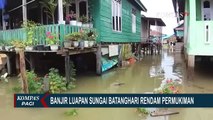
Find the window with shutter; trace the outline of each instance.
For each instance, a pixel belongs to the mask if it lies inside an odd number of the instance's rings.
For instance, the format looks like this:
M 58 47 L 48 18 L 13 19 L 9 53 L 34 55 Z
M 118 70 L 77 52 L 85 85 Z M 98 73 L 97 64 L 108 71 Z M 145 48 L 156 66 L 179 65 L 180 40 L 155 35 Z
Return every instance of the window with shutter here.
M 122 27 L 122 17 L 121 19 L 122 13 L 122 7 L 121 0 L 112 0 L 112 27 L 114 31 L 121 31 Z
M 136 33 L 136 11 L 133 7 L 132 12 L 132 33 Z

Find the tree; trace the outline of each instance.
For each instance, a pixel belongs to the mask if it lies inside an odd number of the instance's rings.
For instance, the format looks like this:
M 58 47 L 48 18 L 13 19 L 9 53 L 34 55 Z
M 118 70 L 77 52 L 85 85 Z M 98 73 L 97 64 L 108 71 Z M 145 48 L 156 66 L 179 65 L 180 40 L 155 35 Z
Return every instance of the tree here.
M 55 24 L 55 12 L 58 4 L 58 0 L 40 0 L 40 4 L 45 8 L 45 11 L 48 15 L 48 17 L 52 18 L 53 23 Z M 63 5 L 67 5 L 67 3 L 70 3 L 74 0 L 63 0 Z
M 74 0 L 63 0 L 63 4 L 69 6 L 70 6 L 72 2 L 76 1 Z
M 48 17 L 52 18 L 53 23 L 55 24 L 55 11 L 57 7 L 57 0 L 41 0 L 40 3 L 45 9 L 45 11 L 48 15 Z

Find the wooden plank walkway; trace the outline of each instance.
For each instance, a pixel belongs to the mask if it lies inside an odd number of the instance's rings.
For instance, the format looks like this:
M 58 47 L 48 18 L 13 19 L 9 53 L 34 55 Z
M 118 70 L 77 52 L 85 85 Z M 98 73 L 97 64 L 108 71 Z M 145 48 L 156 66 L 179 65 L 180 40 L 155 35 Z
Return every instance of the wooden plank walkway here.
M 95 47 L 91 48 L 86 48 L 82 49 L 78 48 L 65 48 L 58 51 L 57 50 L 57 54 L 61 54 L 62 56 L 66 56 L 66 55 L 68 51 L 68 55 L 72 55 L 83 54 L 95 52 L 97 52 L 97 48 Z

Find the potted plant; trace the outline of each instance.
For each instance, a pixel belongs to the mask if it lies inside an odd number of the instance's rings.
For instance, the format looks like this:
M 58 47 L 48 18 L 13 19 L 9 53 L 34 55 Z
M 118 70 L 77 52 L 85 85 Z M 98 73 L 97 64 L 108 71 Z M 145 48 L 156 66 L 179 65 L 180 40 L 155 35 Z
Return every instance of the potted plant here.
M 81 27 L 82 25 L 82 21 L 81 23 L 80 19 L 78 19 L 77 24 L 78 27 Z
M 87 36 L 88 38 L 87 34 L 87 30 L 80 30 L 81 38 L 81 40 L 80 45 L 83 50 L 84 47 L 87 48 L 89 47 L 89 42 Z
M 72 41 L 70 37 L 71 34 L 67 34 L 65 37 L 64 46 L 64 48 L 70 48 L 72 45 Z
M 5 50 L 5 41 L 4 40 L 0 40 L 0 50 Z
M 53 51 L 57 51 L 59 47 L 58 45 L 59 39 L 58 41 L 58 36 L 57 35 L 50 32 L 47 32 L 46 37 L 46 43 L 49 45 L 51 50 Z
M 83 22 L 84 23 L 88 23 L 86 22 L 88 21 L 86 16 L 82 15 L 84 16 L 80 16 L 78 19 L 77 26 L 82 27 Z
M 8 51 L 12 51 L 14 47 L 13 46 L 11 43 L 11 41 L 8 41 L 4 43 L 5 45 L 5 50 Z
M 77 24 L 76 15 L 73 10 L 72 12 L 71 10 L 70 14 L 67 14 L 66 17 L 66 21 L 70 23 L 70 25 L 76 26 Z
M 19 50 L 25 49 L 25 46 L 24 41 L 18 40 L 13 40 L 11 43 L 13 47 L 14 47 L 16 52 L 21 51 Z
M 46 46 L 44 41 L 46 40 L 43 40 L 43 39 L 47 39 L 43 37 L 44 33 L 46 33 L 47 35 L 46 28 L 43 26 L 39 26 L 39 29 L 37 30 L 37 34 L 39 37 L 39 39 L 42 39 L 42 40 L 37 41 L 39 40 L 37 39 L 32 40 L 34 41 L 33 44 L 35 44 L 34 50 L 35 49 L 39 51 L 49 50 L 48 51 L 50 50 L 50 46 Z
M 161 94 L 176 94 L 181 93 L 181 87 L 182 87 L 179 81 L 175 81 L 171 79 L 167 79 L 165 83 L 164 84 L 160 84 L 162 85 L 158 88 L 154 89 L 154 93 Z
M 87 36 L 89 43 L 89 47 L 93 47 L 98 36 L 96 31 L 94 30 L 90 30 L 87 32 Z
M 27 51 L 32 51 L 34 48 L 34 46 L 27 44 L 25 45 L 27 45 L 25 49 Z
M 74 47 L 79 47 L 79 40 L 81 39 L 81 35 L 80 32 L 74 32 L 69 35 L 69 40 L 71 40 L 73 44 Z
M 25 41 L 25 46 L 26 44 L 25 50 L 28 51 L 32 51 L 34 48 L 33 44 L 33 40 L 31 39 L 29 39 Z
M 34 43 L 37 41 L 34 36 L 35 36 L 35 32 L 38 25 L 38 24 L 33 21 L 25 21 L 27 22 L 23 22 L 22 26 L 25 30 L 27 34 L 25 43 L 26 47 L 25 50 L 30 51 L 32 51 L 34 47 L 33 44 Z
M 83 15 L 83 17 L 82 15 L 79 19 L 80 22 L 82 22 L 82 27 L 87 27 L 88 29 L 89 26 L 87 17 Z

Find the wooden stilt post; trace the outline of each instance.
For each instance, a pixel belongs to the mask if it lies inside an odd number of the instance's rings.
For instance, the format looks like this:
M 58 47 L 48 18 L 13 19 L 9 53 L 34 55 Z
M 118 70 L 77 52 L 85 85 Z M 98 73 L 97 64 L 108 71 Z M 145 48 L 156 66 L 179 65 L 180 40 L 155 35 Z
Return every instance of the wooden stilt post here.
M 7 71 L 10 76 L 12 73 L 11 65 L 10 60 L 10 55 L 8 55 L 7 58 Z
M 160 51 L 161 47 L 160 49 L 161 44 L 159 42 L 157 45 L 157 51 L 159 55 L 160 53 Z
M 35 65 L 34 62 L 35 64 L 34 58 L 32 54 L 30 54 L 30 68 L 31 70 L 35 70 Z
M 69 52 L 66 52 L 65 59 L 65 72 L 66 76 L 65 74 L 66 78 L 66 81 L 67 85 L 66 83 L 67 87 L 70 81 L 70 72 L 71 74 L 70 67 L 70 59 Z
M 188 55 L 188 64 L 187 62 L 188 68 L 187 67 L 188 73 L 188 79 L 191 80 L 194 78 L 194 74 L 195 60 L 195 56 L 193 55 Z
M 193 55 L 188 55 L 188 67 L 194 68 L 195 66 L 195 56 Z
M 151 55 L 153 55 L 153 44 L 151 44 Z
M 16 54 L 16 73 L 19 74 L 20 72 L 20 65 L 19 58 L 19 54 Z
M 96 55 L 96 73 L 99 75 L 103 74 L 102 73 L 102 68 L 101 55 L 102 57 L 101 52 L 101 44 L 98 44 L 98 47 Z
M 139 43 L 138 46 L 138 58 L 140 62 L 141 59 L 141 43 Z
M 148 40 L 147 38 L 148 42 L 150 38 L 150 31 L 151 33 L 150 25 L 150 21 L 148 19 L 147 23 L 148 21 L 147 25 L 148 33 L 147 32 Z
M 22 86 L 23 92 L 27 94 L 28 92 L 29 94 L 28 85 L 26 73 L 25 56 L 24 51 L 22 50 L 19 51 L 20 63 L 20 69 L 22 81 Z
M 119 51 L 118 62 L 119 60 L 118 65 L 120 67 L 122 67 L 122 53 L 123 45 L 121 43 L 119 46 Z
M 145 55 L 146 51 L 146 47 L 143 43 L 142 51 L 143 49 L 143 55 Z
M 148 55 L 149 54 L 151 54 L 151 44 L 149 43 Z

